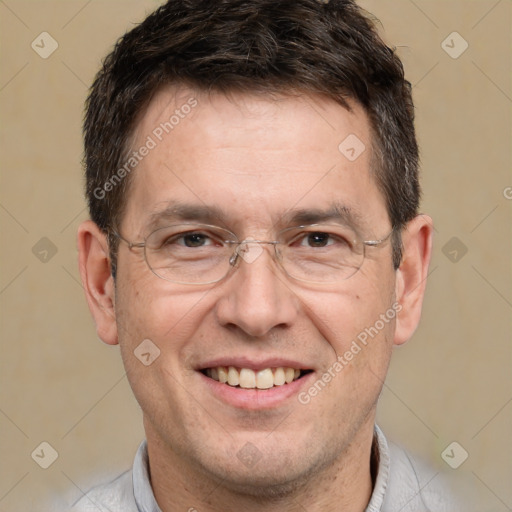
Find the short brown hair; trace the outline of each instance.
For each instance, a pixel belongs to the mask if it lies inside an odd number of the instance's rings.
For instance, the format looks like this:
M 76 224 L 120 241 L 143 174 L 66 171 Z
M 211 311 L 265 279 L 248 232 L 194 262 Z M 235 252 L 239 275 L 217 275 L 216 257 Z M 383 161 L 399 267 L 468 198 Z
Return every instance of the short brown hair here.
M 401 228 L 417 214 L 420 195 L 418 176 L 418 151 L 414 127 L 414 111 L 410 84 L 405 78 L 402 64 L 395 52 L 382 41 L 370 16 L 351 0 L 169 0 L 119 40 L 96 76 L 87 101 L 84 128 L 86 191 L 91 219 L 108 235 L 114 273 L 117 242 L 111 230 L 120 223 L 130 180 L 129 174 L 105 192 L 104 185 L 115 176 L 127 153 L 136 122 L 145 111 L 155 92 L 166 84 L 182 85 L 204 91 L 260 93 L 300 93 L 325 95 L 349 109 L 348 99 L 358 101 L 367 112 L 372 128 L 373 169 L 377 184 L 384 196 L 394 233 L 393 242 L 393 263 L 397 269 L 401 260 Z

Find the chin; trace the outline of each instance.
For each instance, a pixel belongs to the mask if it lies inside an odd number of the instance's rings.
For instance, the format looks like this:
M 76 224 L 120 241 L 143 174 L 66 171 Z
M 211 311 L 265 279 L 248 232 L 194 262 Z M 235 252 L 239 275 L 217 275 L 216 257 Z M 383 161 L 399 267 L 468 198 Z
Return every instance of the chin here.
M 201 461 L 203 467 L 218 484 L 233 493 L 268 500 L 279 500 L 296 493 L 298 489 L 306 486 L 318 472 L 334 461 L 328 460 L 319 452 L 314 459 L 309 446 L 308 450 L 301 450 L 302 454 L 298 453 L 293 454 L 274 451 L 267 455 L 261 454 L 259 460 L 251 466 L 243 464 L 237 456 L 225 458 L 222 462 L 217 457 L 215 460 Z M 303 456 L 306 451 L 308 452 L 309 458 Z M 298 450 L 296 445 L 293 449 Z
M 306 470 L 302 474 L 295 469 L 292 475 L 289 469 L 276 472 L 269 470 L 269 468 L 259 471 L 256 467 L 252 469 L 252 473 L 242 475 L 229 473 L 222 475 L 222 480 L 217 476 L 221 485 L 233 493 L 256 498 L 270 500 L 279 500 L 296 493 L 298 489 L 305 485 L 310 478 L 311 471 Z

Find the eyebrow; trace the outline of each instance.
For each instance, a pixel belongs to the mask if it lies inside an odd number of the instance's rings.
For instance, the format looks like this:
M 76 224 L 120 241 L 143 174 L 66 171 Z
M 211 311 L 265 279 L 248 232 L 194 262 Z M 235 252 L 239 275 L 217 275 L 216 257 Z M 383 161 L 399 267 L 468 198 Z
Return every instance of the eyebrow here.
M 219 224 L 226 225 L 226 214 L 219 207 L 185 203 L 178 201 L 170 201 L 164 209 L 155 212 L 151 214 L 146 225 L 146 229 L 152 230 L 162 226 L 164 222 L 196 222 L 206 224 Z
M 288 225 L 309 224 L 315 224 L 327 222 L 334 222 L 343 224 L 354 228 L 360 230 L 364 224 L 363 219 L 359 212 L 341 203 L 337 202 L 328 205 L 327 209 L 314 208 L 312 209 L 293 209 L 287 212 L 283 217 L 281 223 Z
M 150 215 L 146 224 L 146 229 L 150 232 L 170 222 L 196 222 L 204 224 L 220 225 L 228 229 L 228 215 L 220 207 L 186 203 L 178 201 L 169 201 L 164 209 L 155 212 Z M 328 205 L 326 209 L 318 208 L 291 209 L 283 214 L 276 223 L 280 228 L 291 226 L 315 224 L 327 222 L 335 222 L 360 230 L 364 224 L 362 216 L 354 209 L 337 202 Z

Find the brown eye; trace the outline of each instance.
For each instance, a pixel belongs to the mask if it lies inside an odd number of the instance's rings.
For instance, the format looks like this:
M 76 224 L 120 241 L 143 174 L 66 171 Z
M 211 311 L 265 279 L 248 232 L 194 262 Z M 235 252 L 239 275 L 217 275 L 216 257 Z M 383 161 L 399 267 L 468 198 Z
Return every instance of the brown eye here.
M 179 240 L 182 240 L 182 245 L 189 247 L 200 247 L 206 245 L 208 245 L 208 241 L 211 241 L 207 235 L 200 233 L 192 233 L 181 236 Z
M 329 241 L 330 235 L 326 233 L 319 232 L 315 232 L 309 234 L 306 239 L 307 240 L 307 244 L 312 247 L 324 247 L 329 244 Z

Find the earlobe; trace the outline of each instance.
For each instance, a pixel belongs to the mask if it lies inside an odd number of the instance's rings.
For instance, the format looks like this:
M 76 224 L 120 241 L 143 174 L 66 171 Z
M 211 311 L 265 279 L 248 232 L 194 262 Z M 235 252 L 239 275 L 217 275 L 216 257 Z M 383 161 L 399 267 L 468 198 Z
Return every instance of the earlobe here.
M 403 249 L 402 262 L 396 274 L 395 294 L 397 302 L 402 306 L 397 318 L 394 339 L 395 345 L 401 345 L 410 339 L 418 326 L 421 316 L 421 312 L 432 248 L 433 223 L 431 217 L 424 215 L 418 215 L 406 225 L 402 233 Z
M 94 222 L 89 220 L 82 223 L 78 229 L 77 240 L 79 259 L 79 268 L 82 282 L 89 308 L 94 319 L 98 336 L 106 343 L 113 345 L 118 343 L 117 328 L 115 314 L 115 291 L 114 282 L 111 272 L 110 261 L 106 236 Z

